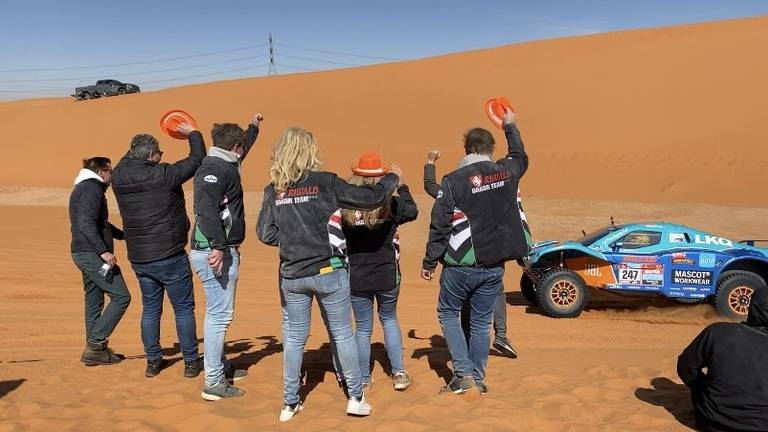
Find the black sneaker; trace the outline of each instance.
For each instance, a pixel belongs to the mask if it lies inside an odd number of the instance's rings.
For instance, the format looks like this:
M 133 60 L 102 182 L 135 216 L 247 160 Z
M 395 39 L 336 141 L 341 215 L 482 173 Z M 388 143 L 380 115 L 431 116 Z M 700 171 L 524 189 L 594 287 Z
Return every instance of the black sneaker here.
M 450 393 L 459 394 L 464 393 L 474 388 L 475 388 L 475 379 L 471 376 L 459 377 L 454 375 L 450 382 L 446 385 L 441 388 L 439 393 L 442 394 Z
M 513 359 L 519 357 L 516 351 L 511 345 L 507 338 L 496 338 L 492 344 L 493 348 L 502 354 Z
M 185 362 L 184 375 L 185 378 L 194 378 L 198 376 L 204 369 L 204 358 L 200 357 L 192 362 Z
M 145 377 L 149 378 L 157 376 L 160 372 L 167 365 L 167 361 L 163 359 L 148 361 L 147 366 L 145 372 Z
M 247 376 L 248 374 L 247 370 L 239 369 L 232 364 L 228 362 L 224 369 L 224 374 L 226 379 L 233 382 L 241 379 Z

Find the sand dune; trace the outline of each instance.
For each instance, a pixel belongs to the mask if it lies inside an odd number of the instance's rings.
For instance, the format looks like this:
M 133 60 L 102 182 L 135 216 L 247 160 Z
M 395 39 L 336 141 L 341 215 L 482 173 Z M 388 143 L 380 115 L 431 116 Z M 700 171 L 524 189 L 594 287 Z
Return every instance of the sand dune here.
M 527 211 L 536 239 L 569 239 L 609 221 L 664 220 L 686 224 L 734 238 L 765 237 L 768 193 L 759 188 L 764 165 L 768 59 L 762 54 L 768 41 L 768 17 L 535 42 L 415 61 L 320 73 L 214 83 L 77 103 L 65 98 L 0 103 L 6 164 L 0 174 L 0 282 L 0 431 L 67 430 L 251 431 L 284 429 L 277 422 L 283 383 L 276 251 L 258 244 L 253 232 L 272 143 L 285 125 L 302 124 L 317 133 L 327 167 L 345 174 L 359 150 L 372 149 L 403 165 L 413 192 L 420 192 L 421 163 L 428 148 L 441 147 L 440 173 L 449 169 L 459 160 L 461 131 L 473 125 L 489 126 L 480 107 L 487 96 L 508 95 L 520 112 L 520 124 L 531 158 L 531 168 L 523 183 Z M 161 113 L 176 106 L 194 113 L 205 131 L 214 121 L 246 121 L 256 109 L 266 116 L 262 135 L 244 170 L 248 227 L 235 319 L 226 338 L 228 356 L 251 373 L 242 383 L 247 397 L 209 404 L 199 398 L 201 379 L 185 380 L 168 304 L 161 339 L 172 365 L 153 380 L 143 378 L 144 360 L 139 334 L 141 303 L 137 282 L 130 271 L 124 272 L 134 300 L 110 343 L 128 359 L 117 366 L 85 368 L 78 360 L 82 345 L 82 285 L 69 256 L 68 194 L 81 157 L 98 153 L 119 159 L 133 134 L 144 131 L 158 135 L 168 161 L 183 156 L 185 143 L 162 136 L 156 123 Z M 689 430 L 693 420 L 688 395 L 674 373 L 677 354 L 702 327 L 718 319 L 709 305 L 684 305 L 657 298 L 634 299 L 599 293 L 578 320 L 552 320 L 524 301 L 518 287 L 519 268 L 509 264 L 506 279 L 510 339 L 521 354 L 515 361 L 494 354 L 489 358 L 488 395 L 438 396 L 436 391 L 450 373 L 450 359 L 434 312 L 438 286 L 418 278 L 432 199 L 418 193 L 421 217 L 401 230 L 403 287 L 399 308 L 407 368 L 416 381 L 408 391 L 396 394 L 388 380 L 381 328 L 374 329 L 374 387 L 368 396 L 376 411 L 368 420 L 345 417 L 343 396 L 332 375 L 326 335 L 316 310 L 305 362 L 306 410 L 287 426 L 299 430 L 358 430 L 663 431 Z M 204 296 L 196 279 L 198 329 L 202 327 Z M 120 226 L 119 215 L 110 191 L 111 218 Z M 119 242 L 116 253 L 126 271 L 124 244 Z
M 271 145 L 284 127 L 299 124 L 316 132 L 329 170 L 346 171 L 360 149 L 379 150 L 388 161 L 398 160 L 415 180 L 427 149 L 441 147 L 450 166 L 459 157 L 461 133 L 470 126 L 490 126 L 481 109 L 485 98 L 506 94 L 520 112 L 520 124 L 534 167 L 525 180 L 524 191 L 535 196 L 679 202 L 723 203 L 744 206 L 764 206 L 768 192 L 743 186 L 761 182 L 760 172 L 767 159 L 762 147 L 768 141 L 764 104 L 768 97 L 768 58 L 762 53 L 768 42 L 768 16 L 660 29 L 629 31 L 521 44 L 414 61 L 310 74 L 301 74 L 213 83 L 76 103 L 69 98 L 22 101 L 0 104 L 0 127 L 4 132 L 6 158 L 26 161 L 36 154 L 34 171 L 26 163 L 8 164 L 0 174 L 0 185 L 67 186 L 81 156 L 101 153 L 116 158 L 123 155 L 133 134 L 147 131 L 160 137 L 168 160 L 179 157 L 185 150 L 185 143 L 160 135 L 158 118 L 167 109 L 181 107 L 194 114 L 206 132 L 213 122 L 230 121 L 245 123 L 256 109 L 265 114 L 263 133 L 245 175 L 245 186 L 253 191 L 262 189 Z

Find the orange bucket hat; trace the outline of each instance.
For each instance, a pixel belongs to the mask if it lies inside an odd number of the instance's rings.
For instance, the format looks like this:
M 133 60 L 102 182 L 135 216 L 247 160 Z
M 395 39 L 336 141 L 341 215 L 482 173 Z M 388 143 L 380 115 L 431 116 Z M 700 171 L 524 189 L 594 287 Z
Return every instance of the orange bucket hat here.
M 374 177 L 386 174 L 389 170 L 383 167 L 379 155 L 376 153 L 363 153 L 359 158 L 357 165 L 352 167 L 352 171 L 356 174 L 365 177 Z

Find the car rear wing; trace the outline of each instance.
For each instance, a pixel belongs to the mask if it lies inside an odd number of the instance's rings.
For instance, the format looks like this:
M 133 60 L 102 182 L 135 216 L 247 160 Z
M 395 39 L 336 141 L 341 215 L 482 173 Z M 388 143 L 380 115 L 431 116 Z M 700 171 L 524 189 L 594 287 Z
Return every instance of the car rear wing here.
M 742 240 L 737 243 L 744 244 L 745 244 L 749 246 L 755 246 L 756 243 L 768 243 L 768 240 L 764 239 L 749 239 L 745 240 Z

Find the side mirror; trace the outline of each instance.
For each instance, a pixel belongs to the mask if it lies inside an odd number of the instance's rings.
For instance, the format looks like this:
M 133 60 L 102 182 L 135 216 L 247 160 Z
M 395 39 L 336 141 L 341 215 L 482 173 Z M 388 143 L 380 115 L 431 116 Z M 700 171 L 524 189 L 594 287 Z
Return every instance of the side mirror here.
M 624 243 L 622 242 L 618 242 L 613 244 L 612 248 L 614 252 L 619 251 L 624 245 Z

